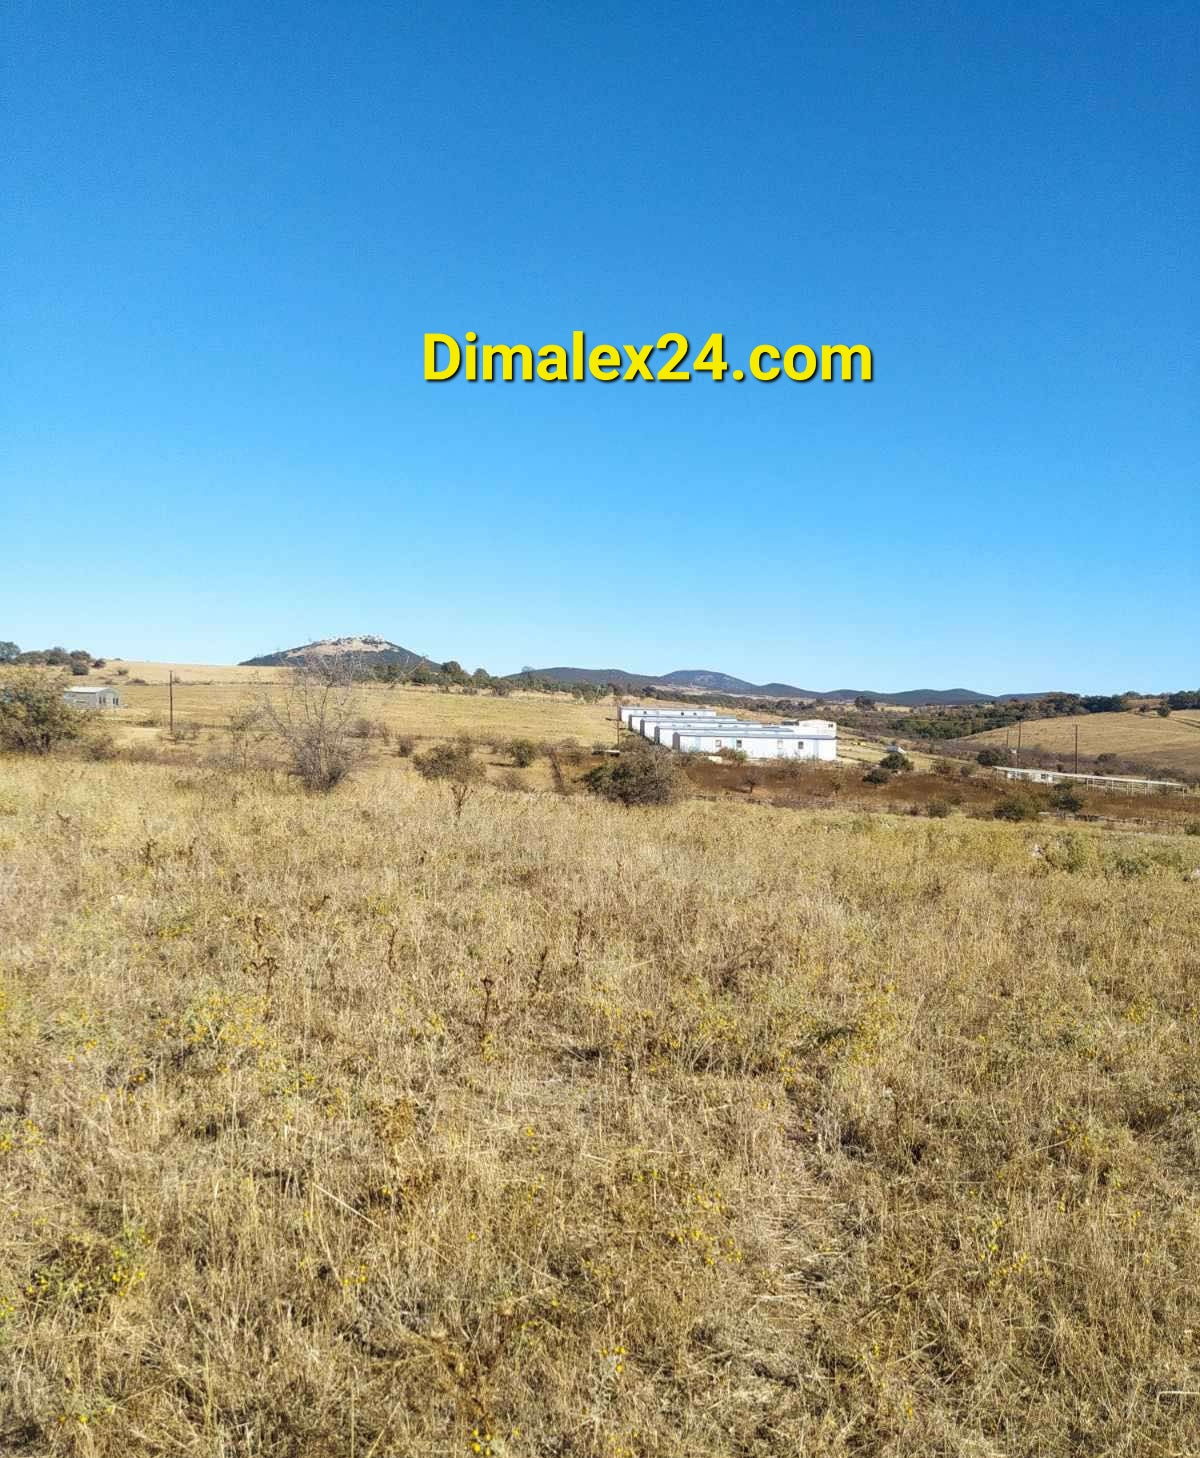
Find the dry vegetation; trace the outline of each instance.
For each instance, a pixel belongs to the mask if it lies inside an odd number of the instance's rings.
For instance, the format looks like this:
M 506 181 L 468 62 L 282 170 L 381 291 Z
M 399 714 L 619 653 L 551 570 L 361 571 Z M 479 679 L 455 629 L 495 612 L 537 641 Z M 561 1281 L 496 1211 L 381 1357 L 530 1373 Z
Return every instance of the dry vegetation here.
M 1155 714 L 1101 713 L 1026 721 L 1022 727 L 1022 745 L 1029 749 L 1039 748 L 1071 758 L 1078 728 L 1080 754 L 1089 757 L 1106 754 L 1163 768 L 1164 772 L 1177 768 L 1185 772 L 1200 773 L 1200 710 L 1177 710 L 1164 719 Z M 971 737 L 970 743 L 999 745 L 1016 744 L 1017 732 L 1015 726 L 1008 730 L 991 730 Z
M 392 734 L 411 734 L 419 738 L 450 737 L 466 731 L 477 735 L 502 734 L 552 740 L 573 737 L 589 747 L 595 740 L 613 741 L 614 729 L 612 705 L 580 703 L 567 695 L 514 693 L 505 698 L 432 689 L 364 684 L 357 689 L 359 713 L 384 725 Z M 291 677 L 287 669 L 205 669 L 180 665 L 174 690 L 175 720 L 201 731 L 223 731 L 231 714 L 259 705 L 264 695 L 281 698 Z M 123 708 L 105 719 L 127 743 L 139 737 L 130 731 L 148 725 L 159 728 L 168 722 L 167 665 L 131 664 L 129 677 L 114 677 L 111 667 L 92 673 L 89 682 L 112 682 L 121 692 Z
M 1200 1452 L 1200 1139 L 1199 840 L 776 808 L 730 797 L 631 812 L 583 796 L 478 790 L 456 823 L 447 791 L 391 756 L 329 797 L 306 796 L 283 777 L 154 764 L 0 760 L 0 1452 L 317 1458 L 456 1454 L 661 1458 L 677 1455 L 1182 1455 Z

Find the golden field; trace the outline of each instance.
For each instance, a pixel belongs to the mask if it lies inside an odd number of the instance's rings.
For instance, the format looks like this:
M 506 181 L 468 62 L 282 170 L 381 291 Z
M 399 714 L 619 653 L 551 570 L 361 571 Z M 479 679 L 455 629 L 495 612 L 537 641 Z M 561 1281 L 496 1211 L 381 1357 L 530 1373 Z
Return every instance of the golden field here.
M 516 692 L 503 699 L 486 693 L 472 695 L 411 686 L 362 685 L 356 693 L 361 714 L 382 723 L 392 734 L 410 734 L 419 739 L 452 737 L 461 733 L 527 736 L 543 742 L 573 738 L 587 748 L 595 741 L 614 742 L 616 725 L 612 703 L 582 703 L 568 696 Z M 264 696 L 282 696 L 289 674 L 285 669 L 232 670 L 247 677 L 200 678 L 201 670 L 183 671 L 174 689 L 175 722 L 205 730 L 223 730 L 231 713 L 259 704 Z M 170 706 L 165 671 L 158 680 L 131 671 L 130 678 L 111 680 L 120 691 L 124 707 L 104 719 L 114 726 L 166 725 Z M 92 673 L 90 682 L 109 681 L 110 674 Z M 144 685 L 130 681 L 140 677 L 148 678 Z
M 1076 726 L 1078 730 L 1080 755 L 1091 757 L 1107 753 L 1169 770 L 1173 768 L 1189 773 L 1200 773 L 1200 710 L 1177 710 L 1165 719 L 1153 714 L 1103 713 L 1025 721 L 1022 727 L 1022 747 L 1042 749 L 1068 757 L 1074 752 Z M 988 731 L 972 736 L 970 743 L 1003 745 L 1007 742 L 1016 745 L 1016 728 Z
M 825 810 L 801 813 L 730 798 L 631 812 L 586 797 L 480 787 L 456 824 L 446 790 L 382 756 L 356 780 L 320 798 L 271 773 L 63 758 L 0 761 L 0 1450 L 7 1454 L 513 1458 L 833 1455 L 1188 1455 L 1200 1452 L 1200 991 L 1200 839 Z

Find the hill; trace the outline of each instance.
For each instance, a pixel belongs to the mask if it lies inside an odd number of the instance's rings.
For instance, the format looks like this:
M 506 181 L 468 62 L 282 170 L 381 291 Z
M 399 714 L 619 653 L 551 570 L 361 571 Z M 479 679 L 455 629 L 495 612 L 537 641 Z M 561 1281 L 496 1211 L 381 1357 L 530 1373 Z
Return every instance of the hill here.
M 962 688 L 944 690 L 916 689 L 888 693 L 869 689 L 847 688 L 823 691 L 775 681 L 757 684 L 723 672 L 704 669 L 676 670 L 661 674 L 637 673 L 616 669 L 600 670 L 563 666 L 526 671 L 536 677 L 564 684 L 617 685 L 626 690 L 649 687 L 665 687 L 700 693 L 706 692 L 745 696 L 819 700 L 833 703 L 852 702 L 855 698 L 865 696 L 878 702 L 905 706 L 958 705 L 993 701 L 993 696 Z
M 1091 759 L 1103 753 L 1169 771 L 1200 774 L 1200 710 L 1178 710 L 1165 719 L 1157 715 L 1125 712 L 1096 713 L 1024 721 L 1021 733 L 1023 747 L 1069 757 L 1074 751 L 1077 728 L 1080 754 Z M 971 736 L 970 743 L 1005 745 L 1007 731 L 1010 742 L 1016 743 L 1015 730 L 995 729 Z
M 425 656 L 375 635 L 361 635 L 321 639 L 308 644 L 244 660 L 238 665 L 244 667 L 274 667 L 285 666 L 310 657 L 352 656 L 372 664 L 396 664 L 402 667 L 411 668 L 430 661 Z

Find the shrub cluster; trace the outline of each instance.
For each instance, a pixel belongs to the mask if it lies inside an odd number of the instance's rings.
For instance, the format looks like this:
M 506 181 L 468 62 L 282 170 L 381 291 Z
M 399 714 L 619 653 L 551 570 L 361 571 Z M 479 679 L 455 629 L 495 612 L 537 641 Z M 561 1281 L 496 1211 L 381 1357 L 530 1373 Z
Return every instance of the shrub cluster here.
M 616 761 L 595 766 L 582 779 L 589 791 L 610 800 L 630 806 L 667 805 L 678 799 L 681 787 L 679 770 L 673 758 L 667 752 L 636 744 L 622 752 Z

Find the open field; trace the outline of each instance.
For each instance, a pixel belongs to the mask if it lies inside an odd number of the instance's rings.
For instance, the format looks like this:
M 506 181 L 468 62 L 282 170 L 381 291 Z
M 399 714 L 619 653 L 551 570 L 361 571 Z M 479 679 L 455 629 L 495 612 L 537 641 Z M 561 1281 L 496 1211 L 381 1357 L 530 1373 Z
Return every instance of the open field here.
M 1075 731 L 1078 726 L 1080 755 L 1092 757 L 1107 753 L 1167 769 L 1174 767 L 1186 772 L 1200 773 L 1200 710 L 1180 710 L 1163 719 L 1154 714 L 1104 713 L 1026 721 L 1022 728 L 1022 747 L 1037 748 L 1069 757 L 1074 751 Z M 966 742 L 997 745 L 1016 744 L 1016 726 L 1009 730 L 999 729 L 977 734 Z
M 572 737 L 587 747 L 595 741 L 614 742 L 616 729 L 615 712 L 611 703 L 583 703 L 564 695 L 515 694 L 500 699 L 489 694 L 467 695 L 407 686 L 362 685 L 358 693 L 360 713 L 385 725 L 392 734 L 411 734 L 418 738 L 449 738 L 464 732 L 480 735 L 505 734 L 552 742 Z M 263 694 L 280 696 L 286 670 L 256 670 L 273 676 L 259 681 L 187 681 L 174 685 L 175 722 L 210 729 L 223 729 L 232 713 L 260 702 Z M 104 718 L 114 725 L 136 725 L 149 719 L 166 724 L 169 700 L 165 682 L 145 686 L 118 681 L 125 707 Z
M 1200 1019 L 1194 950 L 1200 941 L 1200 840 L 828 811 L 797 813 L 732 798 L 633 813 L 580 797 L 481 789 L 455 824 L 446 792 L 390 758 L 325 799 L 268 775 L 52 758 L 0 766 L 0 1452 L 317 1458 L 490 1453 L 494 1458 L 833 1455 L 1182 1455 L 1200 1452 Z
M 359 691 L 361 714 L 385 725 L 392 734 L 410 734 L 419 739 L 447 738 L 462 734 L 528 737 L 544 743 L 572 739 L 584 746 L 615 742 L 616 714 L 612 702 L 583 703 L 567 695 L 514 692 L 501 699 L 489 693 L 467 694 L 422 687 L 363 684 Z M 92 670 L 86 682 L 115 684 L 122 696 L 124 707 L 104 719 L 119 730 L 168 721 L 168 672 L 177 676 L 174 692 L 176 723 L 207 730 L 223 730 L 231 714 L 261 701 L 263 695 L 280 695 L 291 671 L 286 669 L 174 664 L 111 660 L 104 670 Z M 124 733 L 125 742 L 136 742 L 139 735 Z M 128 676 L 117 677 L 116 668 L 128 668 Z

